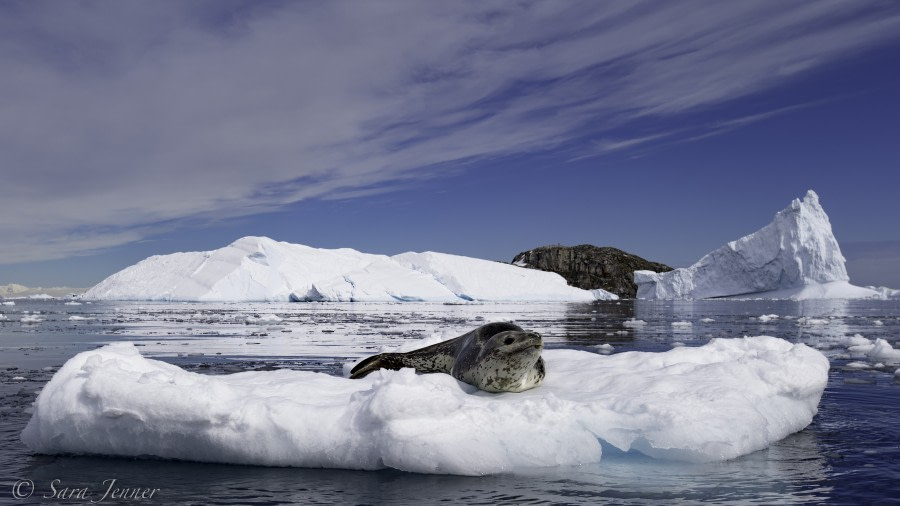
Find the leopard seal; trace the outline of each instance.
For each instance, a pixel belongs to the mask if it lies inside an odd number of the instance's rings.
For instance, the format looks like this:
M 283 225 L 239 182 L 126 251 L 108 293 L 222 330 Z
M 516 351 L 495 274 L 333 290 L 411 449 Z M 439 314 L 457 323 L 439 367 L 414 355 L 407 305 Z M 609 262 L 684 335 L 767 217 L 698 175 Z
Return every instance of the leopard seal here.
M 364 359 L 351 370 L 350 379 L 361 378 L 378 369 L 397 369 L 410 367 L 424 373 L 439 372 L 446 373 L 461 381 L 488 392 L 520 392 L 539 386 L 545 375 L 545 368 L 541 353 L 543 346 L 540 334 L 525 331 L 520 327 L 511 323 L 499 322 L 486 324 L 458 337 L 430 346 L 405 353 L 382 353 Z

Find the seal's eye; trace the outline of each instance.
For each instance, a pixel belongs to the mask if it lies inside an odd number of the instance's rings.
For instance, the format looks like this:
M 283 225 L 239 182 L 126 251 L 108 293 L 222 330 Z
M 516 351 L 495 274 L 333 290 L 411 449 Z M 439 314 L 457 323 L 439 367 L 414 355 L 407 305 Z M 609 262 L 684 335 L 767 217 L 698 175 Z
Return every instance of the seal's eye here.
M 513 343 L 516 340 L 511 336 L 504 339 L 504 343 L 505 345 L 509 345 Z

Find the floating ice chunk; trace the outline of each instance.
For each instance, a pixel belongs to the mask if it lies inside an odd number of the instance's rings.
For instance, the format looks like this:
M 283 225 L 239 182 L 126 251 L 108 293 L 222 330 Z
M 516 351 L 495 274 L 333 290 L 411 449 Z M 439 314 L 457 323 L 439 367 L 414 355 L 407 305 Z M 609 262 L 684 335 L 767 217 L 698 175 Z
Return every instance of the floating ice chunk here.
M 248 316 L 245 320 L 245 324 L 251 325 L 256 324 L 267 323 L 280 322 L 284 319 L 274 314 L 260 314 L 258 315 L 254 315 Z
M 758 316 L 758 320 L 763 323 L 778 319 L 780 315 L 774 314 L 769 314 L 765 315 Z
M 671 323 L 671 326 L 675 329 L 688 329 L 692 327 L 692 322 L 688 321 L 676 321 Z
M 15 302 L 13 301 L 4 301 L 0 304 L 7 306 L 14 306 L 15 304 Z
M 648 324 L 647 323 L 647 322 L 643 320 L 632 318 L 628 320 L 627 320 L 622 323 L 623 326 L 628 327 L 642 327 Z
M 21 317 L 20 322 L 20 323 L 25 324 L 35 324 L 39 323 L 43 321 L 43 319 L 35 315 L 26 315 Z
M 878 337 L 874 342 L 858 334 L 851 337 L 845 337 L 837 342 L 840 344 L 846 346 L 851 356 L 856 357 L 866 357 L 873 361 L 880 361 L 887 364 L 895 365 L 900 364 L 900 350 L 894 349 L 889 342 Z
M 6 320 L 8 319 L 4 314 L 0 314 L 0 321 Z
M 873 323 L 873 325 L 878 326 L 882 326 L 885 324 L 880 320 L 875 320 Z
M 21 437 L 33 452 L 141 456 L 245 464 L 365 469 L 393 468 L 415 472 L 475 475 L 506 472 L 523 467 L 573 465 L 601 460 L 601 440 L 623 451 L 636 450 L 654 457 L 692 461 L 725 460 L 756 451 L 810 424 L 828 377 L 828 359 L 810 347 L 767 336 L 737 339 L 715 339 L 700 347 L 679 347 L 663 353 L 627 352 L 607 356 L 575 350 L 548 350 L 543 353 L 548 373 L 541 387 L 520 394 L 488 394 L 461 383 L 447 374 L 416 374 L 410 369 L 376 372 L 358 381 L 300 370 L 257 371 L 221 376 L 194 374 L 167 363 L 143 358 L 132 344 L 119 343 L 73 356 L 54 376 L 35 401 L 34 413 Z
M 89 319 L 87 318 L 82 316 L 76 315 L 72 315 L 68 317 L 69 322 L 70 321 L 83 321 Z
M 699 320 L 702 323 L 711 323 L 715 322 L 715 319 L 708 317 L 706 317 Z
M 603 343 L 603 344 L 596 345 L 594 348 L 598 350 L 599 353 L 606 355 L 610 354 L 614 351 L 614 347 L 611 344 L 607 343 Z
M 797 319 L 797 325 L 826 325 L 830 323 L 828 319 L 817 318 L 807 317 L 801 317 Z
M 879 338 L 874 341 L 873 348 L 867 354 L 870 359 L 875 360 L 879 360 L 885 363 L 895 364 L 900 364 L 900 350 L 894 349 L 890 343 L 883 339 Z
M 65 303 L 64 304 L 64 305 L 71 306 L 78 306 L 83 304 L 81 302 L 73 301 L 69 301 Z
M 864 362 L 854 361 L 846 364 L 846 367 L 854 369 L 869 369 L 873 366 L 869 364 Z

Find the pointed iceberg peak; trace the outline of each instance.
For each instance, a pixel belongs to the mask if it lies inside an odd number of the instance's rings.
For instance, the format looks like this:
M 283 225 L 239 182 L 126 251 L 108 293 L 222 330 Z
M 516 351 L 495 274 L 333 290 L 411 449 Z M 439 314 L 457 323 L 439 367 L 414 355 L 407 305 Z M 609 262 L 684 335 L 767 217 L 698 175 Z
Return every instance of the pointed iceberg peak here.
M 635 281 L 638 286 L 638 298 L 655 299 L 694 299 L 752 294 L 779 292 L 773 296 L 793 296 L 816 297 L 826 293 L 836 297 L 863 297 L 875 295 L 864 289 L 849 285 L 845 262 L 827 215 L 819 203 L 819 196 L 810 189 L 803 199 L 794 199 L 789 206 L 776 214 L 773 221 L 758 231 L 731 242 L 706 255 L 692 266 L 663 273 L 635 271 Z M 809 287 L 828 285 L 829 290 L 810 290 Z

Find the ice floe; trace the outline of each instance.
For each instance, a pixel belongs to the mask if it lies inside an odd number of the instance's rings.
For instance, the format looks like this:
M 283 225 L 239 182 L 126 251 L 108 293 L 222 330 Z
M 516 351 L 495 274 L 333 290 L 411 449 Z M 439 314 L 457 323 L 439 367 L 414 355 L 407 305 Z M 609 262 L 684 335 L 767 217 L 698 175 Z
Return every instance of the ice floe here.
M 773 337 L 761 336 L 736 339 L 715 339 L 700 347 L 679 347 L 662 353 L 630 352 L 608 355 L 572 350 L 545 350 L 547 376 L 541 387 L 519 394 L 487 394 L 443 374 L 416 375 L 413 370 L 379 371 L 357 381 L 304 370 L 251 371 L 227 375 L 205 375 L 188 372 L 170 364 L 142 357 L 133 345 L 121 342 L 78 354 L 58 371 L 36 399 L 33 415 L 21 437 L 33 452 L 157 457 L 209 462 L 361 469 L 393 468 L 412 472 L 475 475 L 505 472 L 520 468 L 599 462 L 604 445 L 667 459 L 709 461 L 731 459 L 760 449 L 810 424 L 828 379 L 829 362 L 818 350 Z

